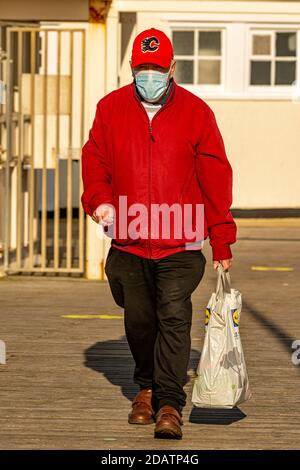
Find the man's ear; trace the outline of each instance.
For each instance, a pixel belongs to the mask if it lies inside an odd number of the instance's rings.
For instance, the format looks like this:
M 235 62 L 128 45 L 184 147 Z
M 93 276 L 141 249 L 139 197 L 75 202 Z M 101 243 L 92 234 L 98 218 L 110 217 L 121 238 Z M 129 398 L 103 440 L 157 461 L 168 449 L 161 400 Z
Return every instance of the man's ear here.
M 170 70 L 169 74 L 170 73 L 169 77 L 171 78 L 169 79 L 173 78 L 175 71 L 176 65 L 176 61 L 174 61 L 170 67 L 169 71 Z
M 129 62 L 131 70 L 132 77 L 135 78 L 134 73 L 132 66 L 132 60 L 129 60 Z
M 172 78 L 173 78 L 175 73 L 176 67 L 176 61 L 174 61 L 174 63 L 172 65 Z

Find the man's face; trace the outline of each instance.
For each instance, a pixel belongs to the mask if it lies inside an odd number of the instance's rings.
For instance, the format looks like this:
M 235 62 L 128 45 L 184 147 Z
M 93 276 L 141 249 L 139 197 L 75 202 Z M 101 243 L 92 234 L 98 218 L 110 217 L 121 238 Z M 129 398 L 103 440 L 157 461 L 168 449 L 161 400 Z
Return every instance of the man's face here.
M 170 80 L 173 76 L 175 71 L 176 66 L 176 62 L 174 61 L 170 64 L 172 65 L 168 68 L 164 68 L 155 64 L 148 63 L 139 65 L 138 67 L 134 68 L 131 67 L 132 73 L 134 77 L 134 74 L 142 70 L 153 70 L 158 71 L 164 73 L 166 73 L 170 71 L 169 78 Z M 130 67 L 131 65 L 131 60 L 130 62 Z

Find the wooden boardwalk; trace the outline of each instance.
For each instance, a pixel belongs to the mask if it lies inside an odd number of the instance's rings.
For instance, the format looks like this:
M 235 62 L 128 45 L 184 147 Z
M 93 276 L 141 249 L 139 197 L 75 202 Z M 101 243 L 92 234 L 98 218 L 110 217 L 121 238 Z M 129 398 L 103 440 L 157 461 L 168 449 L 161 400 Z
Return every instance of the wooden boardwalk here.
M 0 366 L 0 449 L 201 449 L 300 449 L 300 367 L 292 363 L 292 342 L 300 338 L 299 306 L 300 302 L 300 224 L 262 224 L 240 223 L 238 231 L 239 241 L 233 248 L 235 260 L 231 271 L 232 285 L 243 293 L 243 310 L 241 322 L 241 333 L 253 395 L 252 399 L 237 410 L 214 411 L 193 409 L 190 401 L 194 372 L 197 366 L 203 341 L 204 308 L 215 285 L 216 273 L 212 270 L 210 249 L 207 243 L 204 251 L 208 261 L 204 279 L 193 296 L 194 312 L 192 334 L 192 347 L 189 374 L 191 380 L 187 383 L 188 403 L 184 411 L 183 441 L 154 440 L 153 435 L 154 426 L 135 426 L 126 423 L 131 401 L 138 388 L 132 383 L 133 364 L 124 334 L 122 309 L 114 305 L 107 283 L 57 277 L 21 276 L 0 279 L 0 339 L 6 342 L 8 363 Z M 252 270 L 252 266 L 291 267 L 292 271 L 270 271 Z M 92 318 L 64 318 L 64 315 L 105 315 Z

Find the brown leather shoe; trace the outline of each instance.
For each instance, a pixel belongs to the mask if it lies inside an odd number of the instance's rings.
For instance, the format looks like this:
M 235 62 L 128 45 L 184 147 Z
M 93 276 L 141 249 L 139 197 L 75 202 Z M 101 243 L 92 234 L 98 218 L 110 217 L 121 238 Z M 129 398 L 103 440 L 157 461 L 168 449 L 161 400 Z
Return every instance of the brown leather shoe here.
M 169 405 L 165 405 L 160 408 L 155 417 L 156 419 L 156 424 L 154 434 L 154 438 L 177 439 L 182 439 L 182 434 L 181 425 L 183 425 L 183 421 L 178 411 L 173 407 Z
M 128 416 L 128 422 L 131 424 L 140 424 L 145 425 L 154 423 L 154 412 L 152 406 L 152 389 L 143 389 L 136 395 L 132 402 L 132 409 Z

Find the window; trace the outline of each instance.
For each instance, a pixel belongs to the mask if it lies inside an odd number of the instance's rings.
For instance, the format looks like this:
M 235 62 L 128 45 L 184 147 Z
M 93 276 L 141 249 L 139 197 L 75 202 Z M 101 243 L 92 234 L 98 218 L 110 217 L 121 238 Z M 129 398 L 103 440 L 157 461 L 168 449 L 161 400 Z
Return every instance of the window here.
M 176 62 L 175 78 L 178 83 L 185 84 L 210 85 L 222 85 L 222 30 L 195 29 L 191 30 L 172 30 L 172 40 Z
M 174 54 L 176 61 L 175 80 L 183 86 L 202 97 L 234 99 L 239 98 L 244 99 L 277 97 L 281 99 L 290 99 L 295 93 L 300 94 L 300 26 L 295 23 L 267 23 L 247 21 L 200 22 L 190 17 L 190 21 L 172 18 L 170 22 L 170 34 L 174 49 Z
M 297 43 L 297 35 L 296 31 L 252 31 L 251 36 L 250 80 L 250 85 L 259 86 L 291 85 L 296 79 Z

